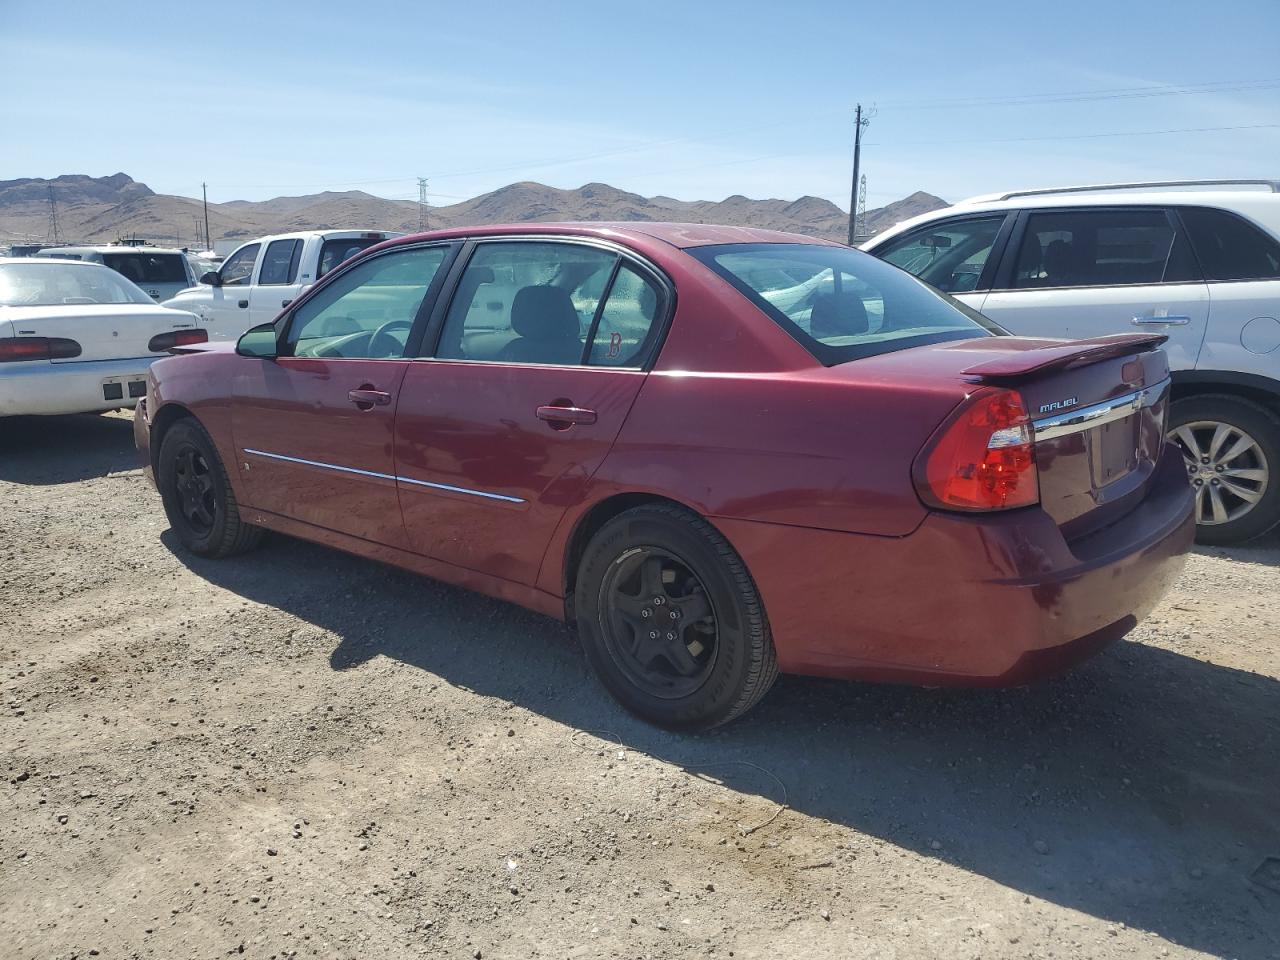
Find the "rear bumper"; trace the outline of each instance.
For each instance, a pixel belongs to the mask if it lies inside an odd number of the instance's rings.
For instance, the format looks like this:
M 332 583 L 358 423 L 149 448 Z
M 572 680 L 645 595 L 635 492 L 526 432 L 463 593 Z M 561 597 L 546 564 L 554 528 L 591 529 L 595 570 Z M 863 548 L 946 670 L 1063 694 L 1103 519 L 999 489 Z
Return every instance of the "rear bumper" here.
M 21 415 L 56 415 L 97 412 L 134 406 L 139 397 L 130 396 L 130 385 L 147 381 L 151 357 L 115 360 L 54 363 L 37 361 L 5 364 L 0 374 L 0 416 Z M 104 396 L 104 383 L 120 384 L 120 398 L 108 398 Z
M 1115 523 L 1068 544 L 1053 519 L 1037 507 L 982 518 L 934 513 L 907 538 L 881 538 L 742 521 L 715 521 L 745 559 L 761 591 L 782 669 L 787 672 L 930 685 L 1009 686 L 1056 674 L 1124 636 L 1147 615 L 1178 576 L 1194 536 L 1193 497 L 1178 453 L 1166 446 L 1144 501 Z

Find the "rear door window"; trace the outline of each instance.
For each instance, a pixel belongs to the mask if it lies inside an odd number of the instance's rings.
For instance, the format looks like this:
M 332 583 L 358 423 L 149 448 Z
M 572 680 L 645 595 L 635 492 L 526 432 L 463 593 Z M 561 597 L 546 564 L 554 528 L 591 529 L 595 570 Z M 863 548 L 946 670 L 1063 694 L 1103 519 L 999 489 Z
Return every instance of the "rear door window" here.
M 984 268 L 1006 217 L 1001 215 L 993 217 L 971 218 L 931 224 L 895 238 L 874 251 L 875 255 L 909 272 L 944 292 L 959 293 L 977 290 Z
M 301 239 L 276 240 L 268 244 L 264 257 L 258 283 L 262 285 L 284 285 L 294 283 L 296 276 L 303 243 Z
M 436 355 L 443 359 L 542 364 L 578 365 L 584 362 L 585 347 L 607 286 L 619 259 L 617 254 L 586 245 L 544 241 L 486 242 L 478 245 L 457 286 L 443 328 Z M 620 329 L 608 328 L 619 333 L 618 354 L 610 359 L 607 346 L 603 348 L 602 361 L 619 359 L 624 348 Z M 614 312 L 620 323 L 625 310 L 621 296 Z M 640 321 L 629 324 L 631 333 Z
M 1224 211 L 1204 208 L 1180 208 L 1179 212 L 1207 280 L 1221 281 L 1280 278 L 1280 242 L 1238 216 Z
M 1016 288 L 1041 288 L 1087 286 L 1118 286 L 1187 280 L 1188 262 L 1175 247 L 1176 231 L 1167 213 L 1161 209 L 1125 210 L 1072 210 L 1033 212 L 1027 218 L 1025 230 L 1014 260 L 1012 286 Z
M 176 283 L 186 285 L 187 277 L 182 254 L 155 254 L 138 251 L 133 251 L 126 253 L 103 253 L 102 258 L 104 264 L 133 282 L 141 284 Z

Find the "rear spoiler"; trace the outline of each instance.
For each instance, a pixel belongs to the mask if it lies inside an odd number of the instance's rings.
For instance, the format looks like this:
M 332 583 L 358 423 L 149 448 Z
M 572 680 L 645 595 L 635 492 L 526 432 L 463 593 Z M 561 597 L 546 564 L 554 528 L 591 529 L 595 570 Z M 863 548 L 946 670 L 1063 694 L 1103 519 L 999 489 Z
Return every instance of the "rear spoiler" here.
M 985 382 L 1018 380 L 1052 370 L 1067 370 L 1122 356 L 1154 350 L 1168 339 L 1164 334 L 1118 334 L 1087 339 L 1066 341 L 1040 340 L 1042 345 L 1019 351 L 1010 351 L 1007 355 L 983 361 L 960 371 L 961 375 L 972 380 Z

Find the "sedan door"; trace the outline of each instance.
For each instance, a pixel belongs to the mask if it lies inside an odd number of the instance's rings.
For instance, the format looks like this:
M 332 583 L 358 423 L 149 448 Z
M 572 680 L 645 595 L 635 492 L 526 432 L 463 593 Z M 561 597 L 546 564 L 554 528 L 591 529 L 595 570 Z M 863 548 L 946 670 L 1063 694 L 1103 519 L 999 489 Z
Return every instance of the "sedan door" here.
M 238 463 L 252 507 L 328 530 L 400 548 L 405 544 L 397 492 L 393 442 L 396 407 L 407 367 L 406 346 L 424 321 L 457 247 L 449 243 L 393 249 L 356 263 L 332 279 L 287 317 L 276 360 L 245 359 L 233 385 L 233 427 Z
M 1205 335 L 1209 311 L 1209 293 L 1179 222 L 1167 211 L 1157 208 L 1075 208 L 1026 212 L 1020 218 L 992 289 L 983 302 L 980 311 L 1016 335 L 1048 337 L 1087 338 L 1116 333 L 1152 332 L 1168 334 L 1167 352 L 1173 369 L 1194 368 Z
M 666 282 L 654 271 L 612 249 L 582 243 L 532 240 L 478 242 L 446 310 L 437 310 L 438 345 L 431 357 L 411 362 L 404 378 L 397 417 L 395 455 L 408 540 L 411 550 L 469 569 L 529 585 L 534 582 L 547 545 L 566 508 L 575 502 L 608 453 L 640 389 L 670 297 Z

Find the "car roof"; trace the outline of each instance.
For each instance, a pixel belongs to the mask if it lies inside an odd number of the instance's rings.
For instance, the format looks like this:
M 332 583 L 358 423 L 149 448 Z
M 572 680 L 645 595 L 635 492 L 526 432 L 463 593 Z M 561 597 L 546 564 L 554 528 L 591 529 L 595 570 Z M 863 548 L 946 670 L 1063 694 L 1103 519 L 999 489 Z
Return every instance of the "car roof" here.
M 1233 212 L 1267 227 L 1273 234 L 1280 235 L 1280 193 L 1260 190 L 1167 187 L 1159 190 L 1155 185 L 1143 185 L 1139 188 L 1101 186 L 1030 190 L 977 196 L 903 221 L 883 231 L 867 243 L 867 247 L 876 246 L 883 240 L 918 226 L 959 215 L 1027 209 L 1053 209 L 1091 207 L 1158 206 L 1201 206 Z
M 454 228 L 409 235 L 398 239 L 396 243 L 415 241 L 426 238 L 435 239 L 514 235 L 535 235 L 544 234 L 594 237 L 619 241 L 643 239 L 658 240 L 680 249 L 707 245 L 750 243 L 801 243 L 841 246 L 836 242 L 816 237 L 759 228 L 695 223 L 632 221 L 591 221 L 587 222 L 546 222 L 488 225 Z
M 56 251 L 60 253 L 81 253 L 85 252 L 100 253 L 116 253 L 135 252 L 151 254 L 183 255 L 184 251 L 177 248 L 162 248 L 145 245 L 113 244 L 103 245 L 66 245 L 43 247 L 40 252 Z

